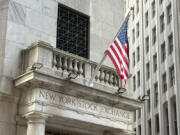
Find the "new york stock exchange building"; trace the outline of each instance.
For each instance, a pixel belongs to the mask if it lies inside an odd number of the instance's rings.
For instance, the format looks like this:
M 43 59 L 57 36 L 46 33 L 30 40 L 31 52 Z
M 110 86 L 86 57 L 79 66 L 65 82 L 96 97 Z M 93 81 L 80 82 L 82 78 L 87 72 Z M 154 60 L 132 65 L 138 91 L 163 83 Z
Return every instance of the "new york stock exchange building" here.
M 124 87 L 122 81 L 118 76 L 112 65 L 108 57 L 98 72 L 93 81 L 93 87 L 87 85 L 97 65 L 116 34 L 124 19 L 125 13 L 124 1 L 122 0 L 35 0 L 0 0 L 0 135 L 131 135 L 135 134 L 133 130 L 133 112 L 142 106 L 141 102 L 132 98 L 132 90 L 127 88 L 127 90 L 120 94 L 115 94 L 118 88 Z

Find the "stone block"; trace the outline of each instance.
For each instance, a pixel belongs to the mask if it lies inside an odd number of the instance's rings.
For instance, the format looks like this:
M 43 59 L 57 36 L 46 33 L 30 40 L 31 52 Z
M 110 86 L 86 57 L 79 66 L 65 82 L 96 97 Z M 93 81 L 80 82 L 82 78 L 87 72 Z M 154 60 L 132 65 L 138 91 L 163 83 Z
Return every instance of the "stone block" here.
M 90 16 L 90 2 L 92 1 L 88 0 L 78 0 L 77 3 L 77 5 L 76 9 L 85 14 L 89 16 Z
M 118 12 L 113 12 L 113 14 L 114 18 L 113 16 L 114 21 L 112 22 L 114 22 L 113 26 L 118 30 L 119 30 L 124 20 L 124 13 L 123 12 L 117 13 Z
M 7 40 L 6 41 L 5 56 L 5 58 L 11 59 L 15 61 L 17 61 L 21 59 L 21 52 L 24 48 L 25 50 L 24 44 L 21 44 Z
M 1 93 L 12 94 L 13 92 L 13 87 L 14 89 L 13 84 L 13 79 L 9 77 L 5 76 L 2 76 L 1 74 L 0 79 L 0 91 Z
M 3 62 L 3 75 L 11 77 L 15 77 L 19 75 L 20 74 L 21 66 L 21 62 L 22 58 L 21 56 L 21 52 L 24 48 L 23 44 L 15 43 L 17 42 L 12 42 L 8 40 L 7 39 L 5 43 L 6 45 L 5 49 L 4 53 L 5 51 Z
M 91 77 L 91 73 L 92 75 L 91 70 L 91 65 L 89 64 L 85 64 L 85 77 L 88 81 Z
M 26 26 L 40 31 L 42 30 L 42 25 L 43 21 L 42 18 L 43 18 L 42 14 L 31 9 L 27 9 L 26 24 Z
M 5 54 L 5 40 L 0 39 L 0 47 L 1 45 L 0 50 L 0 57 L 3 58 L 4 58 Z M 2 65 L 1 64 L 1 66 L 2 66 Z
M 5 123 L 0 123 L 0 133 L 3 135 L 14 135 L 16 131 L 16 129 L 15 124 Z
M 0 9 L 0 19 L 4 19 L 7 18 L 8 14 L 8 7 Z
M 20 61 L 21 59 L 18 60 L 9 58 L 5 58 L 4 61 L 3 75 L 5 75 L 9 77 L 15 77 L 19 75 L 20 75 L 21 68 Z
M 125 12 L 125 10 L 124 1 L 120 0 L 122 1 L 118 0 L 115 0 L 111 1 L 107 0 L 110 7 L 110 9 L 111 11 L 124 14 Z
M 92 2 L 91 16 L 92 16 L 96 19 L 104 23 L 106 23 L 113 26 L 113 12 L 109 9 L 105 9 L 107 8 L 102 7 L 101 3 L 97 4 L 95 1 L 94 3 Z
M 11 41 L 13 41 L 17 43 L 24 43 L 25 41 L 25 36 L 27 29 L 25 26 L 14 23 L 9 21 L 8 24 L 6 38 L 7 39 Z
M 78 11 L 89 16 L 90 16 L 90 2 L 92 1 L 86 0 L 72 0 L 74 1 L 70 0 L 57 0 L 58 2 L 59 3 L 69 7 Z
M 53 54 L 52 49 L 53 49 L 51 45 L 47 43 L 40 41 L 33 43 L 26 51 L 28 55 L 28 58 L 27 56 L 26 61 L 29 63 L 27 64 L 30 68 L 34 63 L 42 63 L 43 65 L 43 67 L 53 68 L 52 67 Z
M 100 37 L 94 34 L 91 34 L 90 41 L 91 45 L 90 46 L 90 51 L 91 49 L 90 54 L 90 59 L 93 60 L 97 61 L 98 60 L 99 62 L 99 59 L 102 59 L 98 56 L 103 56 L 104 51 L 107 49 L 108 45 L 105 45 L 105 39 L 103 39 Z M 95 56 L 94 54 L 96 54 L 97 58 L 95 59 L 92 58 Z M 92 54 L 93 52 L 93 55 Z
M 17 111 L 17 105 L 12 102 L 1 101 L 1 98 L 0 96 L 0 100 L 1 102 L 0 103 L 0 115 L 1 113 L 0 117 L 1 121 L 11 123 L 15 123 L 15 115 Z
M 27 47 L 33 43 L 42 39 L 41 36 L 42 38 L 42 32 L 38 30 L 31 28 L 28 27 L 26 32 L 25 41 L 25 46 Z
M 0 77 L 2 75 L 3 71 L 3 59 L 5 58 L 1 57 L 0 58 Z
M 16 2 L 12 1 L 10 1 L 9 4 L 9 12 L 8 19 L 13 22 L 18 24 L 25 25 L 26 12 L 26 8 L 24 7 L 20 4 Z
M 27 28 L 27 31 L 25 39 L 25 46 L 27 47 L 33 43 L 37 41 L 41 41 L 39 40 L 46 42 L 50 44 L 54 47 L 56 47 L 56 36 L 53 36 L 38 30 L 31 28 Z
M 94 34 L 91 34 L 90 39 L 90 44 L 91 42 L 90 48 L 91 52 L 90 50 L 90 60 L 94 61 L 98 63 L 99 63 L 103 56 L 105 51 L 110 45 L 112 41 L 108 41 L 107 39 L 100 37 Z M 103 63 L 103 65 L 107 65 L 111 67 L 113 67 L 112 63 L 108 57 L 107 57 Z
M 43 14 L 47 16 L 52 17 L 55 19 L 57 19 L 58 7 L 58 2 L 53 0 L 43 0 L 42 3 L 42 10 Z
M 17 127 L 16 134 L 19 135 L 27 135 L 27 127 L 26 126 L 18 125 Z
M 56 48 L 56 36 L 46 35 L 48 34 L 43 34 L 41 37 L 41 41 L 42 41 L 46 42 L 50 44 L 55 48 Z
M 44 64 L 42 65 L 45 67 L 53 68 L 52 67 L 53 54 L 52 50 L 42 47 L 39 47 L 38 50 L 38 61 L 39 61 Z
M 55 36 L 54 37 L 56 36 L 57 26 L 57 19 L 51 18 L 47 16 L 43 16 L 41 21 L 42 23 L 41 22 L 42 28 L 42 30 L 40 30 L 47 34 L 51 36 Z
M 26 34 L 25 37 L 25 46 L 27 47 L 33 43 L 37 41 L 41 41 L 39 40 L 46 42 L 50 44 L 54 47 L 56 47 L 56 36 L 54 36 L 48 34 L 36 29 L 32 28 L 27 28 Z M 56 33 L 54 34 L 56 35 Z
M 3 9 L 7 9 L 8 8 L 8 4 L 9 0 L 0 0 L 0 10 Z
M 118 29 L 116 29 L 110 25 L 103 23 L 102 26 L 102 37 L 109 41 L 110 42 L 112 42 L 114 38 L 115 37 L 117 32 L 118 32 Z
M 26 25 L 30 28 L 32 28 L 40 31 L 50 35 L 52 36 L 56 36 L 57 20 L 51 17 L 46 16 L 38 12 L 34 11 L 30 9 L 27 9 Z
M 24 6 L 25 7 L 32 9 L 39 12 L 42 12 L 42 1 L 44 0 L 12 0 Z
M 7 22 L 7 18 L 3 18 L 5 19 L 0 19 L 0 39 L 3 40 L 6 38 Z
M 90 34 L 95 34 L 99 36 L 102 36 L 102 22 L 99 21 L 94 18 L 91 18 L 90 21 L 91 26 L 90 29 Z
M 70 0 L 56 0 L 57 2 L 64 5 L 73 9 L 77 9 L 75 8 L 79 6 L 77 6 L 78 4 L 78 0 L 72 0 L 74 1 Z

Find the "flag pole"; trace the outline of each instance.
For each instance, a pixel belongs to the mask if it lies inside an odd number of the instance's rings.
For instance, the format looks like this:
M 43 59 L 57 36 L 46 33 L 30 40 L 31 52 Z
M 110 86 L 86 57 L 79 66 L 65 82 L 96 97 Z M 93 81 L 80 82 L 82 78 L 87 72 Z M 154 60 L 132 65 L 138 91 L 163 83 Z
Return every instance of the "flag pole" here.
M 103 63 L 106 58 L 107 54 L 108 53 L 104 52 L 104 55 L 100 62 L 97 66 L 93 73 L 92 74 L 92 75 L 89 81 L 89 86 L 93 87 L 93 79 L 94 79 L 96 75 Z M 120 32 L 123 26 L 127 20 L 128 18 L 129 20 L 130 13 L 133 9 L 134 11 L 134 7 L 131 7 L 130 10 L 127 15 L 119 30 L 118 31 L 113 40 L 114 41 L 117 36 Z
M 102 64 L 106 58 L 107 54 L 108 53 L 104 52 L 104 55 L 100 62 L 97 66 L 94 72 L 93 72 L 89 82 L 89 86 L 91 86 L 92 88 L 93 84 L 93 80 L 95 77 L 95 76 L 99 70 L 102 65 Z
M 133 9 L 134 11 L 134 7 L 131 7 L 130 10 L 127 15 L 121 26 L 119 30 L 115 36 L 113 40 L 114 41 L 117 36 L 120 32 L 122 28 L 125 23 L 129 18 L 131 14 L 130 14 Z

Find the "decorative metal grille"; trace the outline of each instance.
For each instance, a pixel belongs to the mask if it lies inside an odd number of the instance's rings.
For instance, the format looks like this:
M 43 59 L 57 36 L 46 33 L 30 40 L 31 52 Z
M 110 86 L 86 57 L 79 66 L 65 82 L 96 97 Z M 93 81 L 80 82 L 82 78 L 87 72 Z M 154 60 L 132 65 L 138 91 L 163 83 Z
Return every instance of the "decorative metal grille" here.
M 86 16 L 76 12 L 76 11 L 73 10 L 63 6 L 59 4 L 58 11 L 57 30 L 57 48 L 77 55 L 82 57 L 89 58 L 89 40 L 88 42 L 89 34 L 89 17 Z

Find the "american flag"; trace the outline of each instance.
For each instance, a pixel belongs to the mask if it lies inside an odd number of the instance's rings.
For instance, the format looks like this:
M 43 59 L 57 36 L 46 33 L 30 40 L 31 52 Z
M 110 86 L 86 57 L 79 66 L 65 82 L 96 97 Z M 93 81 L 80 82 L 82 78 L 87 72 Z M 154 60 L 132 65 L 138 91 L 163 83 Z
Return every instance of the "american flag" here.
M 129 69 L 129 47 L 127 33 L 128 23 L 128 19 L 127 19 L 124 24 L 122 28 L 118 34 L 115 38 L 113 42 L 110 46 L 106 51 L 106 52 L 112 61 L 116 69 L 118 74 L 124 81 L 124 86 L 126 85 L 126 81 L 128 78 L 130 74 Z

